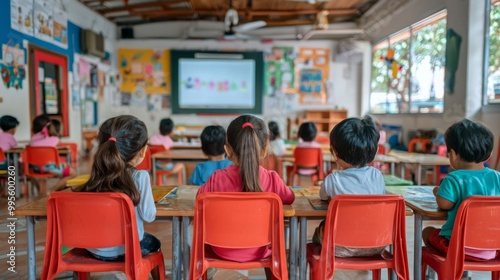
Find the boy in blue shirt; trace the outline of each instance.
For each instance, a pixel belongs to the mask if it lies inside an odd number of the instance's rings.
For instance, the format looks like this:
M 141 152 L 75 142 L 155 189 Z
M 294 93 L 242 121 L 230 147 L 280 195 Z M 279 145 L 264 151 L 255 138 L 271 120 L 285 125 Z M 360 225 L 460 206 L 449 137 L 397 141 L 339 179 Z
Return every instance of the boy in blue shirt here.
M 422 237 L 426 246 L 431 246 L 444 254 L 447 252 L 456 215 L 461 202 L 470 196 L 476 195 L 487 196 L 500 196 L 500 172 L 488 168 L 484 166 L 484 162 L 490 158 L 492 152 L 494 137 L 491 131 L 484 126 L 467 119 L 464 119 L 448 128 L 445 134 L 445 139 L 451 167 L 455 170 L 447 175 L 442 181 L 439 187 L 434 188 L 434 192 L 438 206 L 444 210 L 448 210 L 447 220 L 440 230 L 433 227 L 428 227 L 423 230 Z M 479 250 L 465 247 L 466 260 L 486 260 L 495 258 L 496 254 L 496 250 Z
M 210 125 L 204 128 L 200 136 L 201 144 L 201 148 L 204 154 L 208 157 L 208 161 L 201 163 L 196 166 L 190 179 L 191 183 L 199 186 L 203 185 L 214 172 L 219 169 L 223 169 L 232 164 L 230 160 L 225 158 L 225 153 L 224 146 L 226 142 L 226 130 L 221 126 Z

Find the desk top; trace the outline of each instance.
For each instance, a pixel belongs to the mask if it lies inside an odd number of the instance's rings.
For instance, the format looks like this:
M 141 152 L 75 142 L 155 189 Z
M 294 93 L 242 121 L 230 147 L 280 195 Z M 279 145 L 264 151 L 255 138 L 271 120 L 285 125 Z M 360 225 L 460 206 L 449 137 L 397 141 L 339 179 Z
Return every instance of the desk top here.
M 405 200 L 405 204 L 416 213 L 418 213 L 424 216 L 434 218 L 442 218 L 447 216 L 447 212 L 442 210 L 438 208 L 435 198 L 432 192 L 433 186 L 386 186 L 387 193 L 397 194 L 402 195 Z
M 177 187 L 177 197 L 165 198 L 162 203 L 156 204 L 157 213 L 157 217 L 187 216 L 191 217 L 194 216 L 194 204 L 197 191 L 199 187 L 190 185 L 185 185 Z M 44 196 L 20 207 L 19 206 L 15 212 L 16 216 L 28 216 L 45 217 L 47 213 L 46 205 L 48 197 Z M 283 212 L 285 217 L 289 217 L 294 216 L 295 212 L 292 205 L 283 205 Z
M 157 153 L 152 155 L 153 160 L 154 159 L 162 159 L 183 160 L 198 160 L 203 161 L 207 160 L 207 158 L 203 153 L 201 149 L 173 149 L 166 151 Z
M 423 165 L 449 165 L 449 158 L 433 154 L 411 153 L 400 151 L 391 150 L 388 155 L 397 158 L 400 162 L 409 163 L 417 163 Z

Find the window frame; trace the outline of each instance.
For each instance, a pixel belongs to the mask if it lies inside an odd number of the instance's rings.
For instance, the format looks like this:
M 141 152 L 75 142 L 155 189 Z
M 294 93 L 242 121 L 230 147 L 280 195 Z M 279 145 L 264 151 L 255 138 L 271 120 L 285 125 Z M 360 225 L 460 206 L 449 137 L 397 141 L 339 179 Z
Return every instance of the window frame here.
M 427 113 L 421 112 L 411 112 L 412 99 L 411 96 L 411 83 L 413 75 L 411 69 L 413 64 L 414 50 L 413 46 L 414 40 L 413 39 L 414 32 L 418 31 L 429 25 L 435 24 L 444 19 L 448 22 L 447 15 L 448 17 L 447 9 L 442 9 L 433 14 L 402 29 L 372 44 L 371 59 L 372 64 L 371 67 L 373 68 L 374 55 L 377 50 L 385 47 L 389 47 L 400 41 L 399 38 L 403 34 L 407 32 L 409 33 L 410 54 L 408 60 L 409 65 L 408 66 L 410 73 L 409 77 L 410 81 L 408 107 L 409 105 L 410 110 L 406 112 L 391 113 L 386 109 L 385 113 L 373 113 L 372 108 L 371 100 L 372 90 L 371 84 L 374 77 L 371 75 L 370 84 L 369 109 L 370 114 L 379 115 L 424 115 L 428 116 L 437 115 L 442 115 L 444 112 L 444 97 L 443 100 L 443 112 L 431 112 Z M 369 72 L 373 75 L 373 69 Z M 387 93 L 389 95 L 389 89 Z M 485 0 L 488 1 L 492 0 Z
M 483 78 L 482 89 L 483 93 L 482 104 L 482 110 L 488 112 L 500 112 L 500 102 L 490 102 L 490 99 L 488 97 L 489 74 L 489 70 L 490 42 L 490 32 L 491 9 L 492 5 L 495 0 L 485 0 L 484 33 L 483 68 Z M 498 0 L 495 2 L 499 2 Z

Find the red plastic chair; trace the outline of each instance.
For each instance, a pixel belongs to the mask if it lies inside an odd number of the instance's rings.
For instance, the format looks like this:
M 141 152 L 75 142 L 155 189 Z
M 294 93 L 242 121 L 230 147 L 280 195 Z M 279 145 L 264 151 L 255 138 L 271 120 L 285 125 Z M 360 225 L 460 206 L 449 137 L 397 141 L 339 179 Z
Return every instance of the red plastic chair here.
M 323 156 L 321 148 L 310 148 L 296 147 L 294 151 L 294 164 L 292 170 L 289 174 L 288 179 L 288 185 L 291 186 L 294 184 L 295 175 L 301 175 L 298 170 L 305 169 L 314 170 L 317 172 L 312 175 L 312 181 L 320 180 L 324 180 L 323 161 Z M 298 185 L 300 185 L 300 176 L 298 176 Z
M 50 195 L 47 204 L 47 229 L 43 268 L 41 279 L 53 279 L 60 273 L 64 271 L 77 271 L 80 279 L 86 279 L 86 272 L 123 271 L 129 279 L 147 279 L 150 272 L 154 269 L 152 278 L 165 279 L 165 271 L 162 251 L 154 252 L 142 257 L 140 247 L 140 242 L 136 225 L 136 217 L 134 207 L 129 197 L 122 193 L 105 193 L 55 192 Z M 124 245 L 126 257 L 124 262 L 111 262 L 101 261 L 91 257 L 87 250 L 78 248 L 95 248 L 110 247 Z M 63 255 L 61 249 L 63 245 L 73 249 Z
M 73 142 L 59 142 L 58 146 L 62 146 L 69 147 L 71 151 L 71 167 L 76 168 L 78 167 L 78 144 Z
M 430 139 L 417 138 L 413 138 L 409 143 L 408 148 L 408 152 L 410 153 L 415 152 L 426 153 L 430 153 L 431 151 L 431 144 L 432 140 Z M 416 148 L 417 144 L 421 146 L 421 150 L 417 151 Z
M 389 270 L 394 270 L 399 279 L 409 279 L 409 273 L 406 244 L 405 217 L 406 213 L 404 199 L 397 195 L 336 195 L 329 205 L 325 225 L 324 235 L 322 246 L 311 243 L 307 244 L 307 259 L 310 266 L 310 279 L 331 279 L 336 269 L 364 270 L 368 269 L 372 270 L 373 279 L 380 279 L 380 269 L 385 268 Z M 394 254 L 384 251 L 383 256 L 345 258 L 335 257 L 335 245 L 353 248 L 379 247 L 392 245 Z
M 0 163 L 7 162 L 7 159 L 3 150 L 0 147 Z M 7 175 L 7 170 L 0 170 L 0 182 L 4 182 L 6 180 L 5 175 Z
M 156 180 L 157 181 L 152 184 L 159 185 L 163 185 L 163 179 L 162 181 L 163 176 L 167 176 L 175 173 L 169 170 L 156 170 L 155 174 Z M 169 149 L 167 149 L 162 145 L 154 145 L 148 144 L 149 149 L 151 153 L 151 155 L 153 155 L 157 153 L 166 151 Z M 178 182 L 181 186 L 183 183 L 183 178 L 182 169 L 177 172 L 178 180 Z
M 443 179 L 449 174 L 441 172 L 441 166 L 435 166 L 436 178 L 437 181 L 433 183 L 437 186 L 438 186 L 442 179 Z M 440 145 L 437 150 L 437 154 L 440 156 L 442 156 L 446 157 L 447 155 L 447 149 L 446 145 Z
M 51 163 L 58 166 L 61 164 L 59 155 L 58 151 L 56 147 L 37 147 L 27 146 L 21 155 L 22 157 L 25 175 L 28 178 L 33 178 L 40 179 L 40 192 L 45 194 L 46 188 L 46 179 L 56 177 L 56 175 L 49 173 L 36 173 L 28 166 L 30 165 L 43 166 Z
M 272 154 L 268 154 L 262 161 L 261 165 L 266 169 L 269 170 L 273 170 L 277 172 L 282 179 L 282 165 L 281 161 L 276 155 Z
M 149 172 L 151 172 L 152 168 L 151 157 L 151 153 L 149 147 L 148 147 L 146 151 L 146 153 L 144 158 L 142 162 L 138 165 L 136 167 L 137 170 L 145 170 Z
M 422 249 L 422 279 L 425 279 L 425 273 L 427 265 L 437 272 L 439 279 L 461 279 L 463 271 L 475 270 L 482 271 L 491 271 L 493 280 L 500 280 L 500 257 L 487 261 L 466 261 L 464 247 L 470 247 L 479 249 L 496 250 L 500 250 L 500 197 L 488 196 L 470 196 L 460 204 L 456 217 L 447 254 L 445 256 L 431 247 L 424 246 Z
M 281 199 L 275 193 L 249 193 L 235 193 L 225 192 L 223 193 L 203 193 L 198 196 L 195 203 L 195 207 L 193 235 L 193 242 L 191 258 L 189 279 L 198 279 L 202 277 L 206 279 L 206 269 L 213 267 L 228 269 L 270 268 L 276 279 L 288 279 L 284 239 L 283 214 Z M 241 263 L 222 259 L 210 252 L 213 250 L 206 250 L 209 245 L 218 247 L 231 248 L 253 248 L 271 245 L 272 254 L 269 258 Z

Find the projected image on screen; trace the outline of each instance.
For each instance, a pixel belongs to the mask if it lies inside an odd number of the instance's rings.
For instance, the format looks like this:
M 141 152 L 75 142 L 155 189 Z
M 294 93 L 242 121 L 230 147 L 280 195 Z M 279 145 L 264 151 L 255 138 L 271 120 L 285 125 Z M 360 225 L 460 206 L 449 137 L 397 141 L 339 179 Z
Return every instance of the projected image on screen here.
M 245 59 L 199 59 L 183 58 L 179 60 L 179 83 L 178 87 L 180 108 L 254 108 L 255 104 L 255 60 Z

